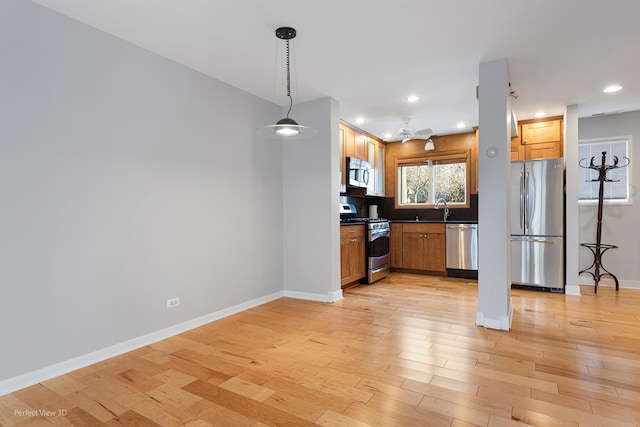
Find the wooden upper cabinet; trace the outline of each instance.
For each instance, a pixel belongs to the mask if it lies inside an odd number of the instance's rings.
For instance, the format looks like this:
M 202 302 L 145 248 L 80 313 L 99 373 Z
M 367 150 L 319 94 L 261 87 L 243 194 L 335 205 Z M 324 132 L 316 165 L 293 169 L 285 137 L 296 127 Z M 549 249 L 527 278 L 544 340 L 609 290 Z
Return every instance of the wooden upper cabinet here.
M 524 159 L 525 151 L 524 147 L 521 143 L 521 130 L 518 136 L 511 139 L 511 161 L 516 161 Z
M 368 149 L 367 136 L 359 133 L 349 127 L 343 126 L 342 129 L 346 133 L 345 144 L 345 157 L 356 157 L 368 161 Z
M 344 130 L 346 135 L 345 140 L 345 157 L 357 157 L 356 152 L 356 136 L 357 136 L 356 132 L 349 128 L 345 127 Z
M 528 160 L 542 159 L 562 157 L 562 146 L 558 143 L 536 143 L 538 144 L 525 145 L 525 158 Z
M 557 158 L 563 156 L 563 137 L 562 133 L 563 127 L 561 118 L 555 118 L 539 121 L 532 120 L 520 122 L 520 129 L 519 136 L 511 140 L 511 161 L 524 160 L 532 160 L 550 158 Z
M 366 161 L 369 161 L 368 156 L 368 140 L 366 136 L 361 134 L 356 134 L 356 139 L 355 143 L 356 149 L 356 153 L 355 157 L 357 157 Z
M 550 121 L 545 121 L 530 123 L 522 123 L 521 128 L 522 144 L 526 145 L 544 143 L 562 143 L 562 131 L 561 120 L 548 120 Z

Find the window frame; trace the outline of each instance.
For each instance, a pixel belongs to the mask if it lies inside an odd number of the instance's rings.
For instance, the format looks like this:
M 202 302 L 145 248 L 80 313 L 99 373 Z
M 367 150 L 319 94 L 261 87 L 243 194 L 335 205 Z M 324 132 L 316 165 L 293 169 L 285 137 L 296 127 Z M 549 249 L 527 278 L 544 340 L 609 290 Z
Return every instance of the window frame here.
M 578 154 L 580 145 L 617 142 L 625 141 L 627 157 L 630 159 L 632 155 L 632 135 L 623 135 L 621 136 L 617 136 L 579 140 L 578 143 Z M 618 205 L 616 206 L 632 205 L 632 184 L 633 186 L 632 177 L 631 163 L 625 167 L 626 173 L 627 199 L 621 200 L 606 199 L 606 193 L 602 204 L 609 205 Z M 598 205 L 598 198 L 588 199 L 580 199 L 580 187 L 582 183 L 580 174 L 579 172 L 578 181 L 578 204 L 581 206 L 589 206 Z M 582 164 L 589 164 L 591 158 L 587 158 Z M 599 164 L 600 160 L 596 155 L 595 164 Z M 621 163 L 625 161 L 624 159 L 619 159 Z M 609 163 L 610 159 L 609 157 L 606 162 Z M 579 158 L 579 162 L 583 159 Z
M 401 196 L 399 174 L 399 167 L 406 166 L 416 163 L 426 162 L 430 160 L 435 161 L 444 161 L 464 158 L 465 162 L 465 172 L 466 170 L 465 183 L 466 188 L 465 197 L 465 203 L 453 204 L 448 205 L 450 209 L 463 208 L 470 208 L 471 184 L 471 150 L 457 150 L 445 151 L 435 154 L 414 155 L 410 156 L 396 157 L 394 163 L 394 172 L 395 188 L 394 203 L 396 209 L 434 209 L 435 203 L 421 204 L 400 204 Z

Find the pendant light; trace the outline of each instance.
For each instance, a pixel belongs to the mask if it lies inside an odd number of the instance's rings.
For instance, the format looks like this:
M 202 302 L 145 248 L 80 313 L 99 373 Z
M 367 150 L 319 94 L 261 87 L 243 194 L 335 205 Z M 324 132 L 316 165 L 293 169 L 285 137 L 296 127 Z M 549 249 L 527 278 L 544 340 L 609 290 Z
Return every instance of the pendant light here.
M 278 121 L 273 125 L 267 125 L 262 127 L 257 130 L 258 135 L 274 138 L 299 139 L 309 138 L 318 135 L 318 130 L 310 127 L 298 124 L 295 120 L 289 117 L 293 104 L 293 100 L 291 95 L 290 70 L 290 52 L 289 41 L 296 37 L 296 29 L 289 27 L 280 27 L 274 32 L 277 38 L 286 41 L 286 92 L 289 99 L 289 107 L 286 116 Z

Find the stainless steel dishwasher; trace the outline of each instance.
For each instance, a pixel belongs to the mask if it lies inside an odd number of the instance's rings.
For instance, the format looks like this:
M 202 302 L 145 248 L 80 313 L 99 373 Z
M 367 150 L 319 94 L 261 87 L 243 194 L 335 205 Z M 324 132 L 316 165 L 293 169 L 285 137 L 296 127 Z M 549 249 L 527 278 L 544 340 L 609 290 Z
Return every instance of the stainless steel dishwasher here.
M 478 275 L 478 224 L 447 224 L 446 229 L 446 268 L 448 277 L 457 277 L 462 278 L 477 279 Z

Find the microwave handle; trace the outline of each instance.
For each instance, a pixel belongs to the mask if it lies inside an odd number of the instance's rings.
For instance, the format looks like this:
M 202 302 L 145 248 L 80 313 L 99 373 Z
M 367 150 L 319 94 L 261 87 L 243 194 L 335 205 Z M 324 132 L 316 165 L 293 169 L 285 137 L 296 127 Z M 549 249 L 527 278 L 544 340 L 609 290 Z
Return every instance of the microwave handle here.
M 367 184 L 368 186 L 369 180 L 369 171 L 368 169 L 364 169 L 364 177 L 363 175 L 364 179 L 366 185 Z

